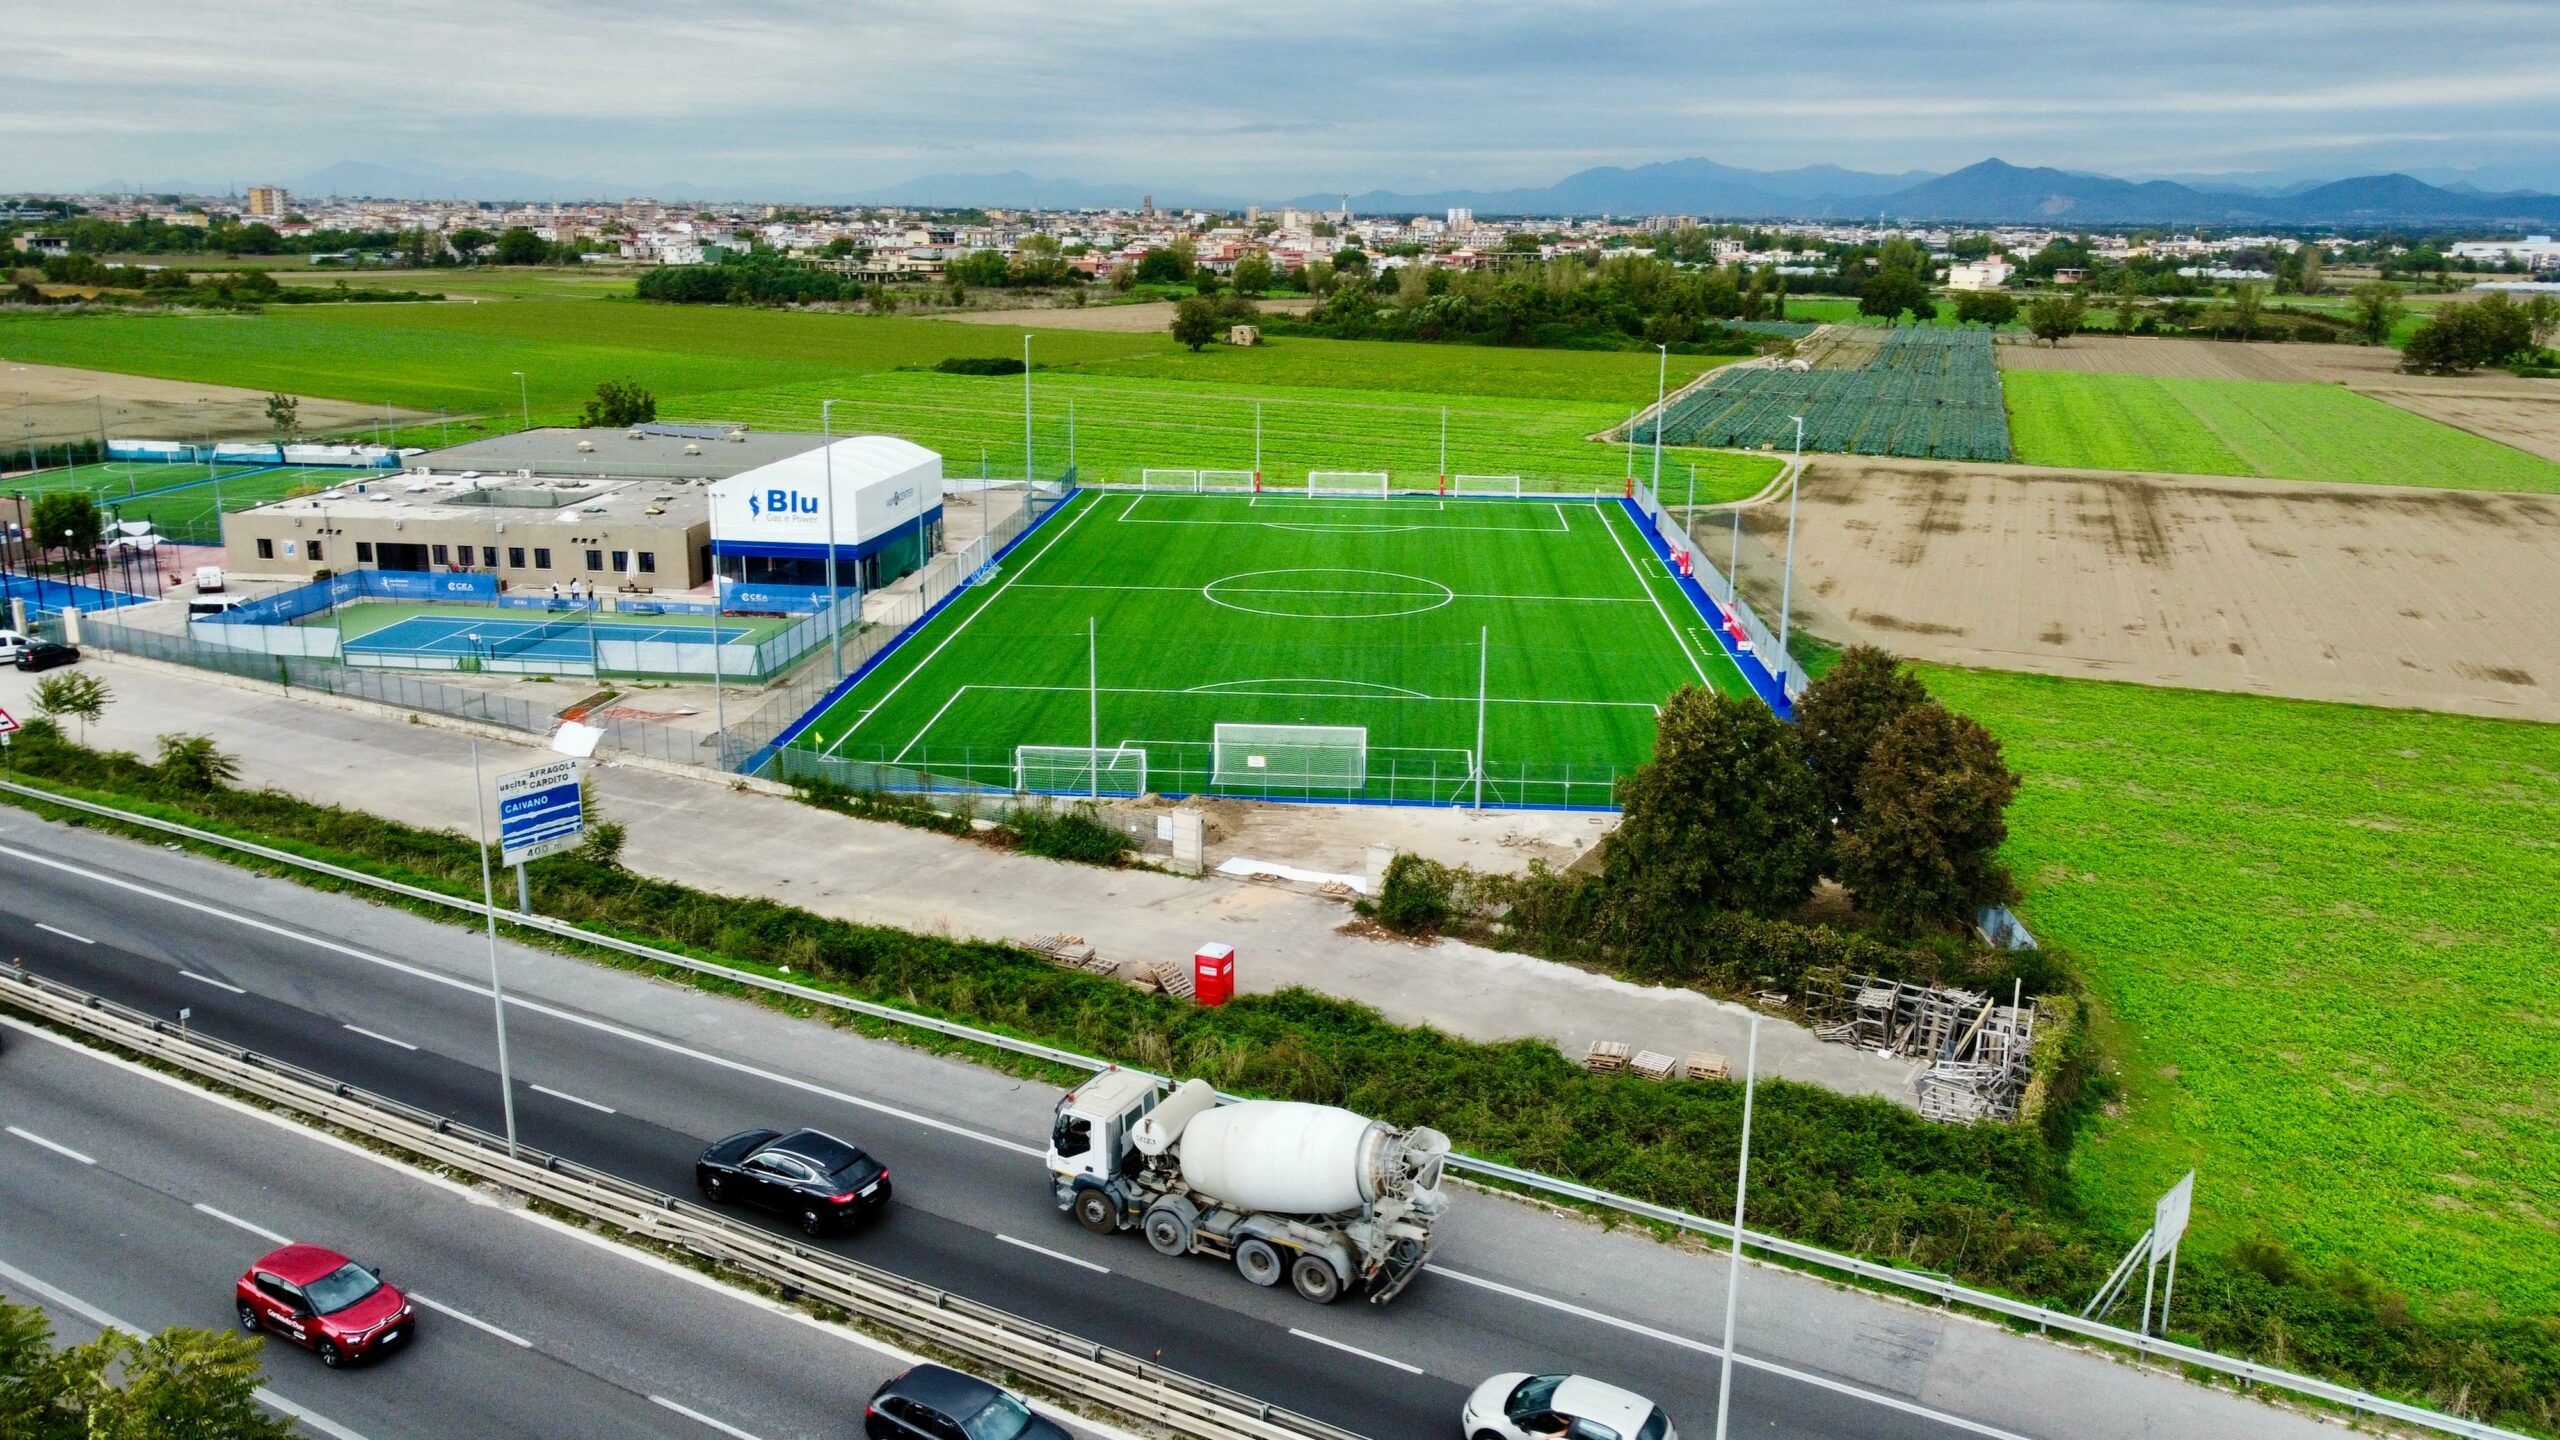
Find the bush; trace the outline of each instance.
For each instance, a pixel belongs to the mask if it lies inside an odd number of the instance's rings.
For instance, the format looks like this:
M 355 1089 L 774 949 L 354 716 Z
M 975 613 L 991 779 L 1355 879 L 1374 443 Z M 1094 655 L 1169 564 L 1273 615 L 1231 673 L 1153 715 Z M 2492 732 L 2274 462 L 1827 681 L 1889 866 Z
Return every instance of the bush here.
M 950 357 L 937 362 L 932 368 L 941 373 L 969 376 L 1002 376 L 1023 374 L 1027 368 L 1022 360 L 1009 357 Z
M 1016 848 L 1024 852 L 1049 858 L 1110 866 L 1119 864 L 1136 846 L 1135 842 L 1101 818 L 1098 808 L 1087 803 L 1061 809 L 1025 808 L 1013 812 L 1003 827 L 1015 837 Z
M 596 820 L 587 824 L 580 837 L 576 852 L 586 863 L 604 868 L 620 869 L 622 852 L 627 841 L 627 828 L 619 822 Z
M 1448 867 L 1412 854 L 1399 853 L 1392 859 L 1385 872 L 1378 896 L 1355 903 L 1355 911 L 1398 933 L 1421 936 L 1435 934 L 1455 919 L 1454 896 L 1457 873 Z
M 209 736 L 166 733 L 158 737 L 160 759 L 157 768 L 161 783 L 174 791 L 202 795 L 225 789 L 239 778 L 240 769 L 237 760 L 221 751 Z

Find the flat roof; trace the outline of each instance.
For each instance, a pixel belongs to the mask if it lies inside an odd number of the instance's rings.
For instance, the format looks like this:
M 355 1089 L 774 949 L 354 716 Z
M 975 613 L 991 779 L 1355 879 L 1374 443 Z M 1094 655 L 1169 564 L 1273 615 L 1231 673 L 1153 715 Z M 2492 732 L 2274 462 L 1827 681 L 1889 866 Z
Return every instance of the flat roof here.
M 276 501 L 236 513 L 244 515 L 327 515 L 337 522 L 389 518 L 507 524 L 511 530 L 546 524 L 622 523 L 684 527 L 708 522 L 710 485 L 690 481 L 657 479 L 628 480 L 537 475 L 530 480 L 488 474 L 474 478 L 382 471 L 351 471 L 345 480 L 324 492 Z M 531 503 L 503 503 L 520 497 Z
M 471 470 L 501 475 L 530 470 L 537 476 L 596 476 L 630 478 L 720 479 L 819 448 L 825 441 L 821 434 L 710 424 L 651 423 L 630 429 L 607 427 L 548 427 L 485 439 L 406 458 L 406 467 L 450 474 Z

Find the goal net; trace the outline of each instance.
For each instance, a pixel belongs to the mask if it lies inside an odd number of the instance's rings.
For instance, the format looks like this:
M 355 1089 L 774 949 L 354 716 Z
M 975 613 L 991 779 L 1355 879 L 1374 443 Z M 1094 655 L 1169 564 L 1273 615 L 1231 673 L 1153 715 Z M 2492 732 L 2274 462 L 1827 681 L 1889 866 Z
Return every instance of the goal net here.
M 1015 749 L 1015 790 L 1021 793 L 1137 796 L 1147 794 L 1147 752 L 1141 747 L 1125 744 L 1100 751 L 1089 747 L 1023 745 Z
M 1200 472 L 1195 470 L 1146 468 L 1141 471 L 1141 489 L 1151 491 L 1195 492 L 1200 489 Z
M 1308 474 L 1307 494 L 1311 497 L 1324 496 L 1351 496 L 1387 498 L 1390 475 L 1386 472 L 1347 472 L 1311 470 Z
M 1286 791 L 1306 790 L 1356 792 L 1366 786 L 1367 734 L 1365 727 L 1262 724 L 1219 724 L 1214 727 L 1211 786 Z
M 1204 470 L 1197 472 L 1199 487 L 1204 492 L 1248 493 L 1255 489 L 1256 472 L 1249 470 Z
M 1521 477 L 1517 475 L 1482 475 L 1458 474 L 1451 477 L 1452 492 L 1461 495 L 1487 495 L 1517 497 L 1522 493 Z

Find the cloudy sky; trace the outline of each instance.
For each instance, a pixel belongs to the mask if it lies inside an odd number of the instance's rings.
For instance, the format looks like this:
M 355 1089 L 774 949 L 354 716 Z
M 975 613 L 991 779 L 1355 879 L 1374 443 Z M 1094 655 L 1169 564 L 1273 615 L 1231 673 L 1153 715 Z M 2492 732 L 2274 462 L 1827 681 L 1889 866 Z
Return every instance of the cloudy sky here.
M 1110 0 L 1091 6 L 1020 0 L 755 0 L 398 0 L 242 7 L 185 0 L 21 6 L 0 56 L 0 188 L 80 189 L 105 181 L 290 182 L 351 160 L 406 171 L 529 176 L 564 193 L 856 194 L 927 173 L 1007 171 L 1251 199 L 1378 187 L 1412 190 L 1544 184 L 1580 167 L 1700 156 L 1762 170 L 1819 162 L 1873 170 L 1950 169 L 1987 157 L 2121 174 L 2479 172 L 2483 183 L 2560 188 L 2560 18 L 2550 0 L 1861 0 L 1717 0 L 1239 4 L 1226 0 Z

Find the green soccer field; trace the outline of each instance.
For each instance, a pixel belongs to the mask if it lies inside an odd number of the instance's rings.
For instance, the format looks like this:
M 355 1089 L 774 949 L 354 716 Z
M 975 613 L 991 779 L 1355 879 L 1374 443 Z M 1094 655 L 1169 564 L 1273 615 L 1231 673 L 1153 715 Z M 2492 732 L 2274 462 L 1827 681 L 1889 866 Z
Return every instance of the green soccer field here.
M 915 784 L 905 770 L 1003 788 L 1444 803 L 1472 803 L 1480 748 L 1484 804 L 1608 806 L 1615 778 L 1650 756 L 1657 704 L 1683 683 L 1749 695 L 1740 672 L 1615 501 L 1519 502 L 1086 491 L 795 737 L 790 748 L 856 763 L 822 768 L 845 784 Z M 1236 737 L 1219 757 L 1218 726 L 1350 727 L 1366 733 L 1309 747 L 1287 732 Z M 1085 759 L 1099 739 L 1099 781 Z

